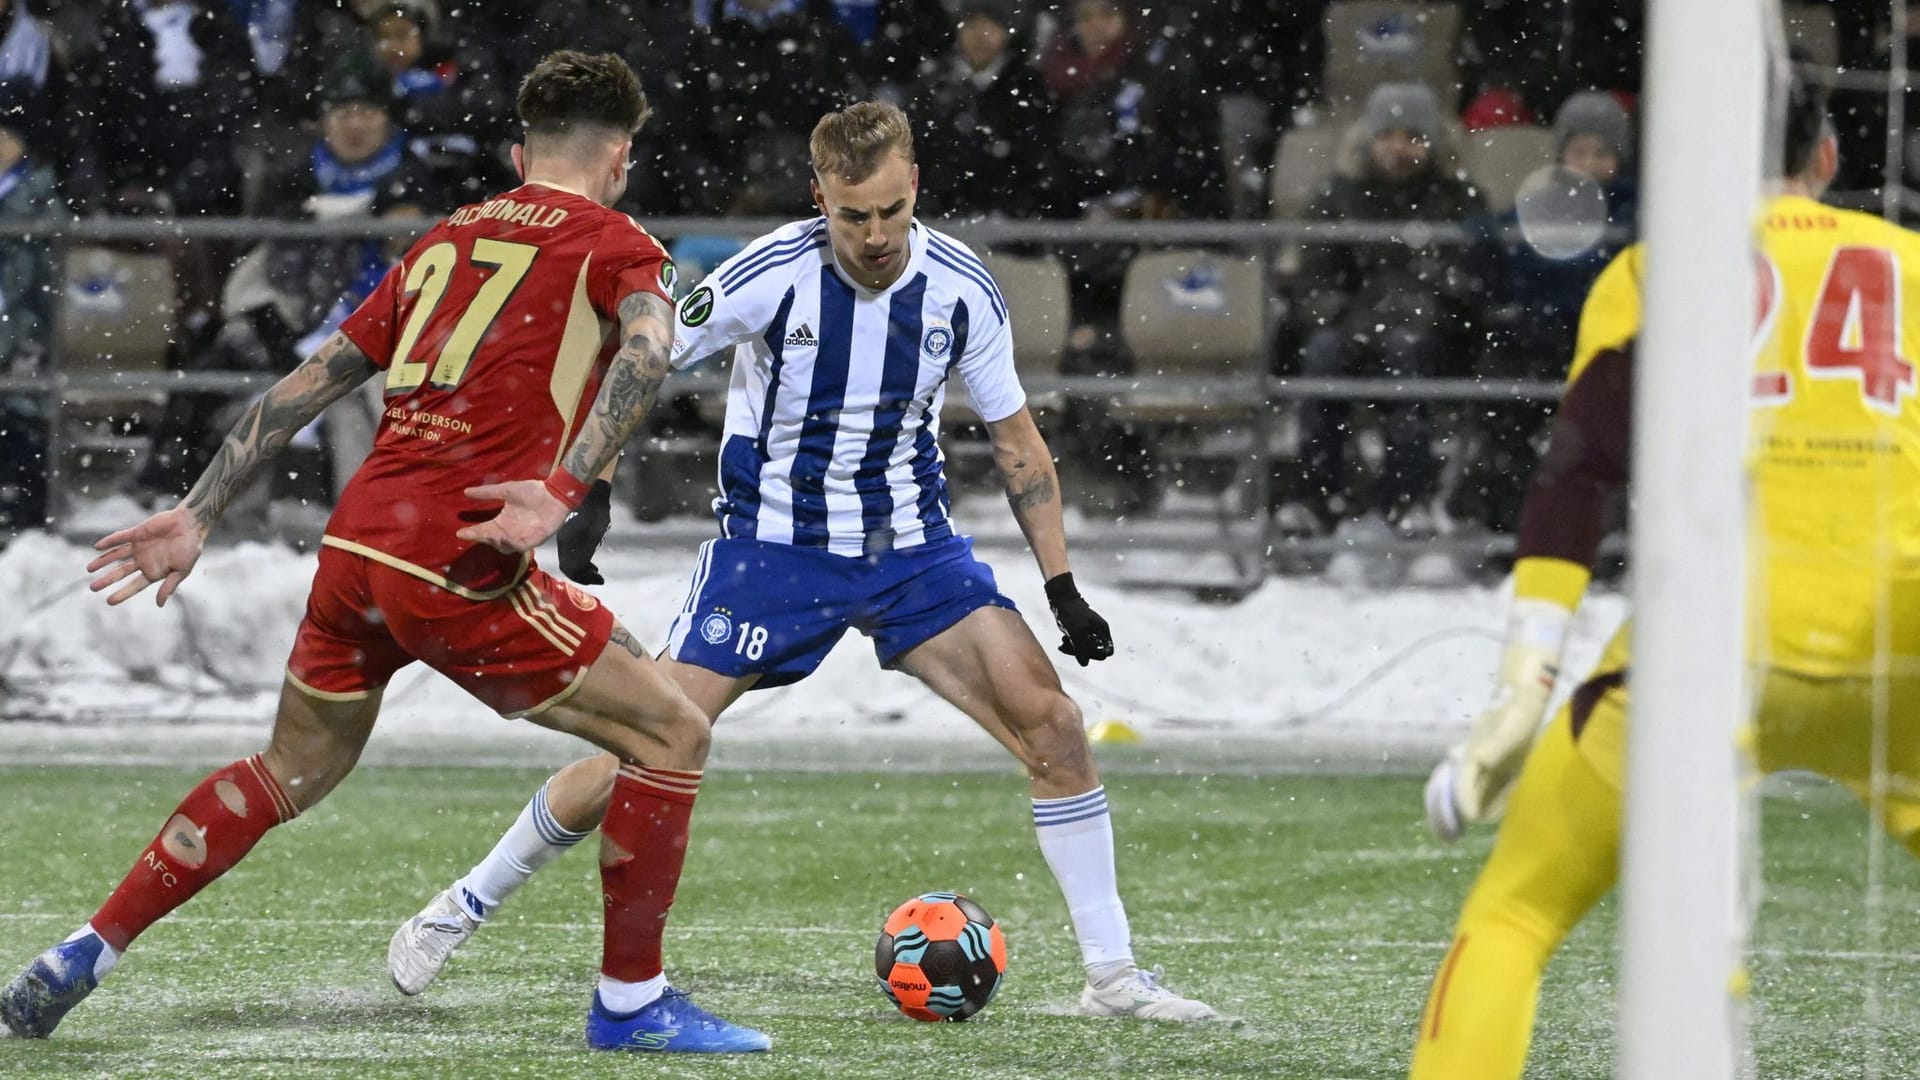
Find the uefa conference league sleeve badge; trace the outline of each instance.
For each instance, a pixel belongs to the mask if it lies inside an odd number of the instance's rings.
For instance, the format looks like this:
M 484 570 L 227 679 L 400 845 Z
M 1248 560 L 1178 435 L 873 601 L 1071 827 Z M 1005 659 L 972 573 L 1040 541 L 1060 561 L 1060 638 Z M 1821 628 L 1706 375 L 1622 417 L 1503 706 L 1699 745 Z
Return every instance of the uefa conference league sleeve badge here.
M 690 328 L 696 328 L 704 324 L 712 316 L 715 298 L 711 287 L 702 285 L 689 295 L 680 308 L 680 322 Z

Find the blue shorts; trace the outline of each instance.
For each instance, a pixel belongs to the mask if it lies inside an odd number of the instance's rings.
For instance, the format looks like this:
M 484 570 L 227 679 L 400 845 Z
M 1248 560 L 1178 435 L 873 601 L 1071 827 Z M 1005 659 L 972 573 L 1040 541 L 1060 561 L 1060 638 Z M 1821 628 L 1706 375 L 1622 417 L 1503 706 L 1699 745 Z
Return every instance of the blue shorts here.
M 758 689 L 794 683 L 812 673 L 851 626 L 871 638 L 881 666 L 891 668 L 901 655 L 948 629 L 974 610 L 991 605 L 1017 611 L 1012 601 L 999 593 L 991 568 L 974 558 L 969 538 L 959 536 L 867 557 L 842 556 L 823 550 L 748 539 L 716 539 L 703 543 L 687 600 L 668 631 L 667 653 L 672 659 L 733 677 L 759 675 Z

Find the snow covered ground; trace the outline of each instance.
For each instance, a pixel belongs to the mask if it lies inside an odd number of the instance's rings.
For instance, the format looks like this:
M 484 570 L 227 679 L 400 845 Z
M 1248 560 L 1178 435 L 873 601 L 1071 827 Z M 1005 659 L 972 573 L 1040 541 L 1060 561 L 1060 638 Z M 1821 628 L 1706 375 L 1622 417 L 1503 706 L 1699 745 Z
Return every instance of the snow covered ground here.
M 1113 661 L 1084 669 L 1059 656 L 1062 679 L 1092 722 L 1118 719 L 1141 733 L 1142 745 L 1111 750 L 1146 767 L 1264 771 L 1322 768 L 1422 770 L 1490 692 L 1504 612 L 1503 590 L 1480 587 L 1370 589 L 1332 584 L 1322 578 L 1275 578 L 1238 605 L 1206 604 L 1178 591 L 1146 592 L 1118 588 L 1120 569 L 1113 556 L 1081 557 L 1076 575 L 1094 606 L 1110 620 L 1119 650 Z M 0 696 L 0 760 L 198 760 L 243 751 L 262 742 L 315 561 L 282 546 L 252 543 L 212 548 L 167 609 L 156 609 L 147 595 L 117 610 L 85 590 L 86 549 L 51 536 L 28 536 L 0 553 Z M 1008 766 L 997 746 L 911 678 L 878 670 L 866 639 L 852 633 L 813 678 L 793 687 L 751 694 L 723 719 L 714 750 L 716 765 L 843 765 L 886 761 L 927 766 Z M 393 680 L 368 760 L 550 764 L 575 757 L 580 744 L 526 724 L 501 720 L 433 672 L 415 664 Z M 692 551 L 681 544 L 644 546 L 624 524 L 599 562 L 610 583 L 595 590 L 643 641 L 658 643 L 685 593 Z M 997 542 L 981 548 L 1044 642 L 1057 642 L 1036 572 L 1025 551 Z M 1569 669 L 1584 670 L 1624 612 L 1620 596 L 1600 593 L 1581 611 Z

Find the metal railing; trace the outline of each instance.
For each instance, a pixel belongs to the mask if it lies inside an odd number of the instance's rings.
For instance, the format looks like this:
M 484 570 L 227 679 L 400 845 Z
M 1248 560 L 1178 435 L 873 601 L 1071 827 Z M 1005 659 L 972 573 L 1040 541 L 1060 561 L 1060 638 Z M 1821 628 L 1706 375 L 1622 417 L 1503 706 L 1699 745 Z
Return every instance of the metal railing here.
M 1205 247 L 1262 257 L 1268 276 L 1259 353 L 1228 379 L 1144 371 L 1115 375 L 1022 377 L 1029 390 L 1113 403 L 1145 394 L 1217 395 L 1221 402 L 1259 402 L 1248 421 L 1246 512 L 1233 520 L 1215 516 L 1205 528 L 1173 533 L 1137 522 L 1075 537 L 1076 547 L 1134 551 L 1144 545 L 1225 551 L 1235 559 L 1242 589 L 1256 585 L 1277 547 L 1305 555 L 1332 553 L 1352 546 L 1329 539 L 1276 543 L 1267 524 L 1268 485 L 1273 459 L 1272 406 L 1306 399 L 1467 401 L 1556 400 L 1562 387 L 1557 382 L 1475 378 L 1395 379 L 1371 377 L 1316 378 L 1275 376 L 1269 368 L 1278 330 L 1273 277 L 1287 246 L 1303 243 L 1460 247 L 1487 234 L 1455 225 L 1285 221 L 1038 221 L 984 220 L 930 223 L 977 247 L 1121 244 L 1144 248 Z M 65 263 L 71 249 L 83 245 L 131 247 L 241 241 L 301 241 L 412 238 L 424 230 L 422 221 L 385 219 L 325 222 L 206 218 L 183 219 L 109 218 L 42 222 L 0 222 L 0 239 L 50 245 L 56 289 L 66 282 Z M 0 375 L 0 391 L 42 395 L 49 403 L 49 502 L 58 514 L 71 499 L 60 474 L 67 443 L 62 414 L 68 401 L 171 392 L 252 393 L 271 385 L 278 374 L 228 371 L 70 372 L 61 354 L 66 303 L 56 302 L 49 363 L 39 373 Z M 659 218 L 645 222 L 660 237 L 724 234 L 747 240 L 788 223 L 783 219 Z M 1463 554 L 1499 554 L 1511 541 L 1500 537 L 1436 545 Z M 725 385 L 719 376 L 683 375 L 673 385 L 698 393 Z M 1404 543 L 1363 545 L 1398 551 Z

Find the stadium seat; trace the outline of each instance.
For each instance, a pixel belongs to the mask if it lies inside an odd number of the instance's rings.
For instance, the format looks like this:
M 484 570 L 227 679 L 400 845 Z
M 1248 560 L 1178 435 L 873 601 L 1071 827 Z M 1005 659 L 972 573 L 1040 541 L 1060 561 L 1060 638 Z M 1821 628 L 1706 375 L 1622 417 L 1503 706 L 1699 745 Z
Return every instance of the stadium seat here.
M 1189 248 L 1142 253 L 1128 267 L 1122 291 L 1121 331 L 1138 377 L 1121 380 L 1124 389 L 1096 401 L 1107 421 L 1129 430 L 1149 450 L 1160 485 L 1160 517 L 1211 520 L 1214 530 L 1193 536 L 1194 551 L 1212 549 L 1227 555 L 1233 576 L 1204 586 L 1229 596 L 1242 595 L 1264 577 L 1264 528 L 1269 476 L 1265 461 L 1254 451 L 1267 436 L 1268 304 L 1264 258 Z M 1127 582 L 1144 586 L 1197 586 L 1186 573 L 1145 572 Z
M 62 367 L 68 372 L 107 372 L 160 368 L 173 335 L 177 298 L 173 269 L 165 255 L 133 254 L 100 247 L 78 247 L 71 250 L 66 261 L 59 322 Z
M 1139 375 L 1167 377 L 1169 381 L 1131 380 L 1127 390 L 1106 400 L 1106 415 L 1115 422 L 1155 428 L 1155 444 L 1171 464 L 1180 461 L 1243 459 L 1256 418 L 1265 408 L 1266 267 L 1263 259 L 1192 249 L 1143 253 L 1129 266 L 1123 287 L 1121 329 Z
M 1803 49 L 1812 63 L 1825 68 L 1837 68 L 1839 61 L 1839 38 L 1835 15 L 1830 7 L 1818 4 L 1799 3 L 1781 5 L 1788 45 Z
M 61 375 L 94 377 L 131 372 L 155 372 L 164 368 L 169 344 L 175 335 L 177 288 L 171 261 L 163 255 L 84 246 L 68 251 L 60 296 L 56 361 Z M 133 451 L 145 448 L 147 439 L 129 434 L 128 426 L 143 407 L 152 413 L 165 404 L 165 394 L 154 390 L 100 391 L 68 388 L 62 395 L 63 448 L 72 451 Z
M 1006 300 L 1013 329 L 1016 367 L 1023 378 L 1051 379 L 1057 377 L 1070 326 L 1068 274 L 1059 260 L 1051 256 L 1016 256 L 988 252 L 981 257 Z
M 1016 369 L 1028 388 L 1029 406 L 1037 416 L 1054 410 L 1062 400 L 1059 392 L 1043 385 L 1059 375 L 1061 358 L 1070 327 L 1068 275 L 1059 260 L 1050 256 L 1016 256 L 989 252 L 981 255 L 1006 301 L 1012 328 Z M 961 388 L 949 385 L 941 426 L 947 431 L 981 422 Z
M 1478 189 L 1490 208 L 1497 213 L 1511 209 L 1521 184 L 1530 174 L 1554 161 L 1554 135 L 1546 128 L 1527 126 L 1504 126 L 1466 134 L 1463 139 L 1461 155 L 1466 176 Z
M 1460 92 L 1457 52 L 1461 13 L 1457 4 L 1409 2 L 1405 0 L 1338 0 L 1328 6 L 1325 17 L 1325 102 L 1334 114 L 1349 117 L 1361 110 L 1371 90 L 1383 83 L 1413 81 L 1431 86 L 1447 113 Z
M 1226 383 L 1262 370 L 1265 312 L 1263 260 L 1196 249 L 1179 249 L 1145 253 L 1135 258 L 1126 273 L 1122 296 L 1122 333 L 1139 373 L 1207 377 L 1219 380 L 1196 388 L 1190 399 L 1201 402 L 1232 394 Z

